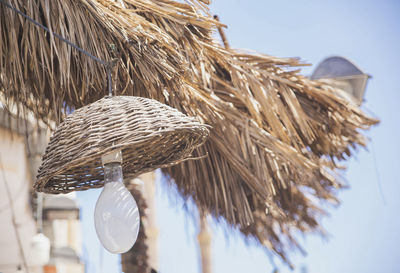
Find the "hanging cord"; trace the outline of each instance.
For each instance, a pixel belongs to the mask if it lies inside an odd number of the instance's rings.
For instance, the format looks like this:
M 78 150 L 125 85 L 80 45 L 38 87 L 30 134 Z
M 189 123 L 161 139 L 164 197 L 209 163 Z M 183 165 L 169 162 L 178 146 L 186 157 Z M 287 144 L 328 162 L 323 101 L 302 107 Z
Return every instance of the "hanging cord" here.
M 39 192 L 41 193 L 37 193 L 37 209 L 36 213 L 37 223 L 38 228 L 37 228 L 39 233 L 43 233 L 43 193 Z
M 30 17 L 14 7 L 9 4 L 4 0 L 0 0 L 0 2 L 10 9 L 22 16 L 29 21 L 35 25 L 41 28 L 47 32 L 53 35 L 60 40 L 66 43 L 77 50 L 86 55 L 92 59 L 105 66 L 107 71 L 109 96 L 112 96 L 112 77 L 111 72 L 112 68 L 116 65 L 117 61 L 116 59 L 111 60 L 110 62 L 106 62 L 95 56 L 86 51 L 65 38 L 58 34 L 52 31 L 48 28 Z
M 106 64 L 106 67 L 108 79 L 108 86 L 109 96 L 112 96 L 112 71 L 113 69 L 116 65 L 119 59 L 115 58 L 114 59 Z M 111 47 L 112 49 L 112 46 Z

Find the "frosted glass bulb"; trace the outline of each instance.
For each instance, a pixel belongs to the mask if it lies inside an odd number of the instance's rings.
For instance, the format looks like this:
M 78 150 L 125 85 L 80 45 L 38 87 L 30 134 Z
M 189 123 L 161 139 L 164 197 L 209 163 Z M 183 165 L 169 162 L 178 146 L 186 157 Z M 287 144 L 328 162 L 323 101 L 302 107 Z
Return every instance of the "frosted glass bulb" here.
M 99 239 L 103 246 L 111 253 L 123 253 L 129 251 L 136 241 L 138 234 L 140 223 L 140 218 L 138 208 L 136 202 L 131 194 L 124 185 L 123 181 L 121 164 L 118 162 L 112 162 L 104 165 L 105 184 L 103 189 L 96 204 L 94 216 L 95 224 L 95 228 Z

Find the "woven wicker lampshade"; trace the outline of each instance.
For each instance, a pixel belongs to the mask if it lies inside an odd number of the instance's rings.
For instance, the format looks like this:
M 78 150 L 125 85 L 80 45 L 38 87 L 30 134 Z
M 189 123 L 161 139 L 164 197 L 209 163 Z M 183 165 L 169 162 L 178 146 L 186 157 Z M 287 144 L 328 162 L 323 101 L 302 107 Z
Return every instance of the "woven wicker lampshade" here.
M 59 126 L 51 138 L 40 166 L 34 187 L 36 191 L 51 193 L 65 193 L 78 190 L 103 187 L 103 169 L 100 156 L 111 151 L 121 149 L 123 158 L 122 166 L 124 177 L 129 178 L 162 167 L 168 167 L 188 158 L 193 150 L 205 141 L 209 133 L 207 126 L 202 124 L 193 118 L 185 115 L 175 109 L 154 100 L 140 97 L 128 96 L 117 96 L 113 97 L 106 97 L 77 110 L 66 118 Z

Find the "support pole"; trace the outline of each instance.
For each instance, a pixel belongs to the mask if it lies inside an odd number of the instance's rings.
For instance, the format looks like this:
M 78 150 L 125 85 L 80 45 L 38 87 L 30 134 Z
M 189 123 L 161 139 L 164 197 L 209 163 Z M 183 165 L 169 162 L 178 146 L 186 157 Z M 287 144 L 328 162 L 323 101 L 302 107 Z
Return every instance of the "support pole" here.
M 200 252 L 201 260 L 202 273 L 212 273 L 212 268 L 211 247 L 211 232 L 210 234 L 207 218 L 204 214 L 199 216 L 199 221 L 200 231 L 199 231 L 197 239 L 198 239 Z
M 221 27 L 223 26 L 218 26 L 217 29 L 218 27 L 218 31 L 220 35 L 220 36 L 225 48 L 228 49 L 230 49 L 229 43 L 228 42 L 223 28 Z M 214 15 L 214 19 L 218 21 L 219 21 L 219 19 L 218 15 Z

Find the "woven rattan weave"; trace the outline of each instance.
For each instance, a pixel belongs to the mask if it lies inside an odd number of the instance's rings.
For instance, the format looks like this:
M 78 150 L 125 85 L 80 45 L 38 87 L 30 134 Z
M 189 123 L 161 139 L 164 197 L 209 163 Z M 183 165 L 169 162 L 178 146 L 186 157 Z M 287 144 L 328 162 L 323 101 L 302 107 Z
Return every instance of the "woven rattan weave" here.
M 151 170 L 176 164 L 190 156 L 191 152 L 205 141 L 209 133 L 207 126 L 202 124 L 193 118 L 185 115 L 178 111 L 155 100 L 131 96 L 117 96 L 113 97 L 107 97 L 77 110 L 66 118 L 59 126 L 51 138 L 42 161 L 34 187 L 36 191 L 51 193 L 66 193 L 72 191 L 103 187 L 103 170 L 101 162 L 101 155 L 116 149 L 122 149 L 124 177 L 129 178 Z

